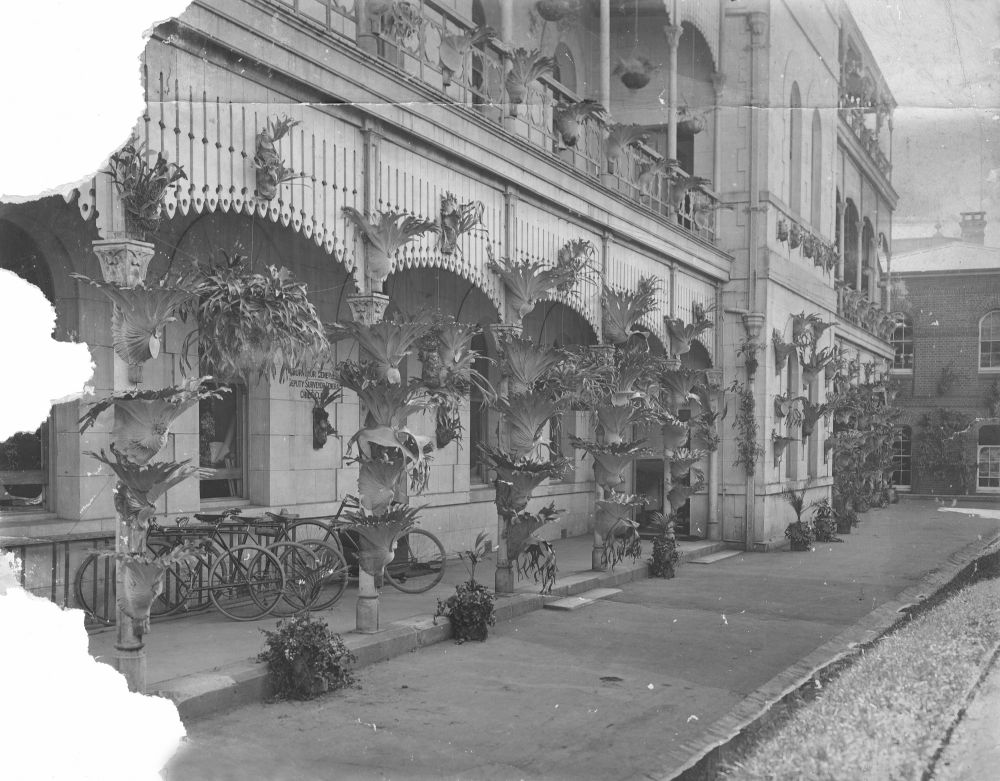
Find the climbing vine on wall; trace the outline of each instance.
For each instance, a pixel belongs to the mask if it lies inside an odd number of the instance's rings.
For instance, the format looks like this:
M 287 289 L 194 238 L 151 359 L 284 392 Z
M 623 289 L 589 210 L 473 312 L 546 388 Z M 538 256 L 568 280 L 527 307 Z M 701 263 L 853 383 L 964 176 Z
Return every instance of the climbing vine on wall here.
M 738 406 L 734 421 L 735 426 L 738 432 L 737 441 L 737 456 L 734 462 L 734 466 L 743 466 L 748 475 L 754 475 L 758 458 L 763 454 L 763 447 L 759 443 L 759 428 L 755 415 L 755 400 L 750 384 L 734 381 L 729 388 L 729 392 L 737 396 Z

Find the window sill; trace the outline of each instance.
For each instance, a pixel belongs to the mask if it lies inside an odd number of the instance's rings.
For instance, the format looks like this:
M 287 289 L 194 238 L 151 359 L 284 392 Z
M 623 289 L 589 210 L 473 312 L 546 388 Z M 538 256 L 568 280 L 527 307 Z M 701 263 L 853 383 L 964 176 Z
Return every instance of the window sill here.
M 914 373 L 912 368 L 890 368 L 890 375 L 906 376 L 910 376 Z
M 979 367 L 977 371 L 981 374 L 988 374 L 993 375 L 1000 374 L 1000 367 Z
M 250 500 L 238 497 L 228 497 L 230 498 L 202 499 L 200 503 L 200 507 L 201 511 L 210 511 L 223 509 L 250 507 L 251 503 Z

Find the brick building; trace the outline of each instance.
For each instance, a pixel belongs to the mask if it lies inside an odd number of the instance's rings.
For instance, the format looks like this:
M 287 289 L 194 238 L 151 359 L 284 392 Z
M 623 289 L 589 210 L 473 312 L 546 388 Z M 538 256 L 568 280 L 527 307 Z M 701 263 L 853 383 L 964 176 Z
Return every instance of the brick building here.
M 935 237 L 907 240 L 908 251 L 897 253 L 892 260 L 893 305 L 906 318 L 893 334 L 894 359 L 892 373 L 901 391 L 897 400 L 904 413 L 895 447 L 897 464 L 895 479 L 898 488 L 919 493 L 1000 494 L 1000 248 L 984 246 L 985 213 L 981 212 L 962 213 L 962 238 Z M 953 426 L 963 430 L 955 435 L 954 448 L 942 452 L 951 459 L 952 469 L 935 470 L 933 451 L 922 438 L 940 436 L 933 433 L 938 409 L 947 411 L 945 418 L 953 418 Z

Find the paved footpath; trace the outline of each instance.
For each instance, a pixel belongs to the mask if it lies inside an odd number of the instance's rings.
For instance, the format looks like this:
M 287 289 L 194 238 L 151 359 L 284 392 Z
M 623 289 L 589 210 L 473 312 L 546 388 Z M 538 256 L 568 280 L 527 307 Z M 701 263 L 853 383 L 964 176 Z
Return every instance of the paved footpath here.
M 210 779 L 654 779 L 673 777 L 711 748 L 723 742 L 820 667 L 877 636 L 901 617 L 898 611 L 948 582 L 1000 533 L 997 520 L 939 513 L 934 502 L 902 501 L 898 506 L 865 514 L 863 524 L 841 544 L 820 545 L 813 553 L 742 554 L 707 565 L 684 563 L 674 580 L 641 580 L 620 584 L 620 593 L 569 613 L 542 609 L 499 624 L 486 643 L 441 643 L 358 670 L 358 687 L 306 703 L 256 704 L 186 722 L 190 741 L 166 770 L 167 781 Z

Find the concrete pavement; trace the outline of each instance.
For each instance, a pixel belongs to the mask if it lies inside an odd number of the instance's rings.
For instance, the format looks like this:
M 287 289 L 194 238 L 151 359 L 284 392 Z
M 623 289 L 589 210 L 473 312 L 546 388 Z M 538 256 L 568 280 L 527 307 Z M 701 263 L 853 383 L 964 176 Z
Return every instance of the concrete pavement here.
M 927 598 L 970 567 L 977 553 L 998 536 L 998 521 L 938 513 L 934 502 L 908 502 L 866 514 L 861 526 L 841 544 L 825 544 L 810 553 L 741 554 L 706 566 L 683 564 L 676 580 L 626 580 L 620 593 L 573 612 L 536 611 L 499 624 L 486 644 L 441 644 L 358 671 L 361 687 L 312 702 L 248 706 L 204 720 L 188 721 L 191 745 L 168 769 L 168 779 L 241 778 L 251 769 L 256 778 L 630 778 L 711 777 L 715 760 L 740 732 L 765 718 L 771 706 L 796 690 L 818 670 L 855 652 L 903 619 L 902 609 Z

